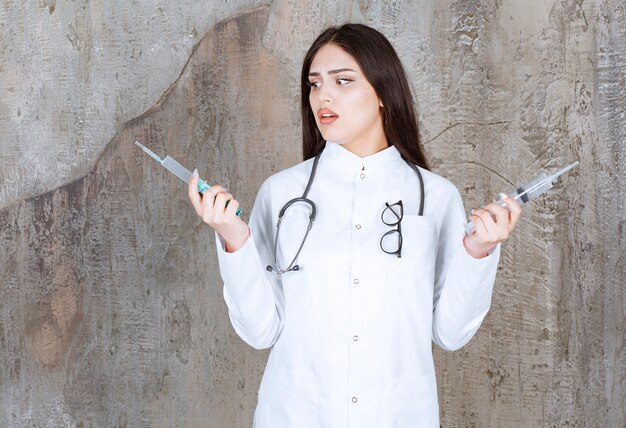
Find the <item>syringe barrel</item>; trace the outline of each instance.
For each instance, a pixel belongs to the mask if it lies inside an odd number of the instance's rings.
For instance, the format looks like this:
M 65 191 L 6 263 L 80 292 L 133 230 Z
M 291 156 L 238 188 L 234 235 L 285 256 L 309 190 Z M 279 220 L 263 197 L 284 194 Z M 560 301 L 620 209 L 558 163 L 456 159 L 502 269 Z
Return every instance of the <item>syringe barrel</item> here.
M 466 222 L 463 224 L 466 232 L 466 234 L 471 234 L 475 230 L 475 226 L 472 220 L 468 222 Z
M 577 161 L 550 176 L 543 173 L 531 181 L 520 186 L 512 192 L 508 192 L 507 195 L 515 199 L 521 204 L 525 204 L 535 199 L 553 187 L 553 182 L 558 177 L 579 164 L 579 162 Z M 470 221 L 463 224 L 467 234 L 471 234 L 475 229 L 474 223 Z M 506 204 L 502 198 L 498 195 L 493 201 L 497 204 L 506 207 Z
M 527 203 L 537 198 L 553 186 L 552 180 L 551 182 L 545 174 L 541 174 L 531 181 L 520 186 L 513 192 L 508 193 L 521 203 Z

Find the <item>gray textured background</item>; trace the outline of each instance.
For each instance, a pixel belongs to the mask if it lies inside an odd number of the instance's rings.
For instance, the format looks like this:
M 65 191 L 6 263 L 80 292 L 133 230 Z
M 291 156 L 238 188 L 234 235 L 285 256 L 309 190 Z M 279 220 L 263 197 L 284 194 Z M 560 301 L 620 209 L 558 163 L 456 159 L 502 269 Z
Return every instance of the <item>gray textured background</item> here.
M 396 47 L 408 71 L 419 108 L 424 146 L 436 172 L 450 178 L 460 189 L 468 209 L 542 170 L 551 171 L 578 159 L 581 166 L 561 180 L 549 196 L 526 208 L 516 233 L 504 247 L 491 310 L 474 340 L 455 354 L 435 349 L 443 426 L 626 426 L 626 259 L 626 4 L 619 0 L 445 1 L 262 1 L 184 2 L 62 1 L 18 2 L 3 0 L 0 11 L 0 426 L 180 426 L 249 427 L 267 352 L 252 350 L 235 336 L 227 318 L 210 230 L 199 222 L 186 199 L 184 187 L 131 145 L 137 139 L 194 167 L 211 182 L 222 182 L 249 208 L 263 178 L 300 160 L 298 77 L 304 51 L 324 26 L 345 21 L 365 22 L 383 31 Z

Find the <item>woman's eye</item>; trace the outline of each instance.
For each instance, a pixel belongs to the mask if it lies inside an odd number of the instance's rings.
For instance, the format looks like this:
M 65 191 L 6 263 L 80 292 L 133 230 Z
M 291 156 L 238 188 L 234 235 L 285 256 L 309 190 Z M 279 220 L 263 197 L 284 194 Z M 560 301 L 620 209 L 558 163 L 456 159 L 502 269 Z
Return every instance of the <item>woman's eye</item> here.
M 335 83 L 339 86 L 343 86 L 353 81 L 352 79 L 342 78 L 337 78 Z M 317 81 L 310 81 L 306 84 L 312 89 L 319 89 L 321 86 L 321 82 Z

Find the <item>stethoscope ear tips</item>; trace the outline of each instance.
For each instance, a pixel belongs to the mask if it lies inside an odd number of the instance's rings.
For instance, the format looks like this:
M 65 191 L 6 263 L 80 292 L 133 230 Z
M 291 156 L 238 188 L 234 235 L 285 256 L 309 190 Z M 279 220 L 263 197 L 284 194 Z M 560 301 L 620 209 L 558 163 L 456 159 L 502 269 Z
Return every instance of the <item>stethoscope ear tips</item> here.
M 300 269 L 299 265 L 294 265 L 296 266 L 293 266 L 292 270 L 297 271 L 301 270 Z
M 273 270 L 273 269 L 269 264 L 266 268 L 266 269 L 268 272 L 272 272 Z

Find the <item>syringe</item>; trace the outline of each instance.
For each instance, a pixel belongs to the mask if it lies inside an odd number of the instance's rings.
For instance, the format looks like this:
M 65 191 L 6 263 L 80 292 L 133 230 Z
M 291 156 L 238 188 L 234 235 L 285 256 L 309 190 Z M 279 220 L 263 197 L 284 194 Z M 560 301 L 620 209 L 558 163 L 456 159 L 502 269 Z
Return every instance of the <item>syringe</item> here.
M 167 169 L 186 183 L 188 183 L 193 173 L 187 169 L 170 156 L 166 156 L 166 158 L 162 159 L 154 153 L 137 141 L 135 141 L 135 145 L 136 145 Z M 207 191 L 211 186 L 205 181 L 201 179 L 198 179 L 198 192 L 203 193 Z M 242 209 L 238 209 L 235 215 L 240 216 L 242 212 Z M 229 201 L 227 201 L 225 206 L 227 206 Z
M 519 187 L 514 191 L 506 194 L 520 203 L 525 204 L 537 198 L 551 188 L 558 177 L 579 164 L 579 162 L 577 161 L 564 168 L 553 175 L 547 176 L 543 173 L 533 180 Z M 471 234 L 475 229 L 474 223 L 470 221 L 464 224 L 464 226 L 467 234 Z M 500 206 L 507 207 L 507 205 L 501 197 L 494 198 L 494 202 Z

